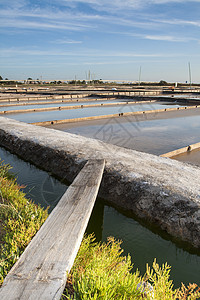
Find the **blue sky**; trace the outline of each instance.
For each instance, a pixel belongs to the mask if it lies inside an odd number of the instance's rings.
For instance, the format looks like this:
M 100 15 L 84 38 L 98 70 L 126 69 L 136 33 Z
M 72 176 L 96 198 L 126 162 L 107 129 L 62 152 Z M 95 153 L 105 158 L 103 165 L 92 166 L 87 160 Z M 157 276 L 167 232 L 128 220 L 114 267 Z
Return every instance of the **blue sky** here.
M 90 71 L 94 79 L 127 80 L 135 81 L 139 79 L 139 71 L 141 67 L 141 81 L 158 81 L 162 80 L 184 82 L 189 80 L 188 63 L 191 64 L 192 82 L 200 82 L 200 0 L 193 1 L 175 0 L 86 0 L 71 0 L 39 0 L 0 0 L 0 74 L 3 78 L 16 79 L 38 78 L 47 79 L 86 79 L 86 72 Z

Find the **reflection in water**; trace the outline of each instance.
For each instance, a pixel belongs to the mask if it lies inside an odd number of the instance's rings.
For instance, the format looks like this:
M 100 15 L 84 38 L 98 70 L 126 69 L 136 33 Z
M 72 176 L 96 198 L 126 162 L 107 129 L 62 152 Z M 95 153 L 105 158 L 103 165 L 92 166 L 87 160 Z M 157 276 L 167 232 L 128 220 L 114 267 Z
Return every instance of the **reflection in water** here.
M 199 272 L 200 264 L 200 257 L 196 254 L 192 254 L 178 247 L 173 243 L 170 240 L 164 239 L 158 234 L 158 231 L 153 232 L 147 228 L 143 226 L 137 221 L 132 218 L 126 216 L 119 212 L 115 209 L 105 204 L 102 199 L 97 199 L 95 206 L 88 225 L 87 232 L 88 233 L 94 232 L 98 240 L 106 241 L 107 237 L 112 236 L 123 241 L 122 247 L 124 250 L 124 254 L 130 253 L 134 264 L 134 271 L 137 267 L 143 274 L 145 271 L 145 265 L 147 262 L 151 265 L 155 257 L 160 264 L 167 261 L 172 266 L 171 279 L 173 279 L 176 286 L 179 286 L 182 280 L 184 283 L 193 282 L 200 284 Z M 39 203 L 45 207 L 49 204 L 51 209 L 55 206 L 57 202 L 66 190 L 66 185 L 65 185 L 47 173 L 26 162 L 23 161 L 16 156 L 3 149 L 0 149 L 0 156 L 6 163 L 10 163 L 13 167 L 13 172 L 17 174 L 17 183 L 27 185 L 25 190 L 28 194 L 28 197 L 32 198 L 35 203 Z
M 122 246 L 124 250 L 124 255 L 130 253 L 134 266 L 134 270 L 139 269 L 142 275 L 144 274 L 146 269 L 146 262 L 151 266 L 155 257 L 161 266 L 161 264 L 166 262 L 172 267 L 171 274 L 171 279 L 173 279 L 175 287 L 180 286 L 181 282 L 187 283 L 191 282 L 195 282 L 200 285 L 199 271 L 200 269 L 200 255 L 192 254 L 178 247 L 171 240 L 162 238 L 158 233 L 154 232 L 143 226 L 137 221 L 120 213 L 116 209 L 106 205 L 103 205 L 98 199 L 90 221 L 92 226 L 86 231 L 90 233 L 94 231 L 98 241 L 102 234 L 102 241 L 106 241 L 108 236 L 114 236 L 115 238 L 123 241 Z
M 110 101 L 109 100 L 101 101 L 86 101 L 68 102 L 63 102 L 48 104 L 35 104 L 27 105 L 9 106 L 4 106 L 0 107 L 0 111 L 20 110 L 21 110 L 41 108 L 56 107 L 72 106 L 89 105 L 96 104 L 100 105 L 106 103 L 111 103 L 120 102 L 118 99 Z M 2 105 L 1 101 L 0 104 Z
M 186 117 L 170 119 L 137 121 L 136 117 L 127 117 L 122 120 L 114 118 L 103 120 L 101 125 L 89 125 L 88 123 L 84 126 L 83 122 L 75 124 L 73 128 L 68 128 L 69 124 L 63 124 L 60 130 L 72 133 L 101 140 L 105 142 L 117 145 L 123 147 L 158 155 L 163 154 L 200 141 L 199 133 L 200 131 L 200 116 L 192 116 L 190 117 Z
M 22 160 L 15 155 L 9 152 L 2 148 L 0 148 L 0 159 L 3 160 L 7 164 L 9 163 L 12 167 L 11 172 L 15 174 L 17 179 L 17 184 L 21 185 L 26 187 L 22 189 L 27 194 L 27 198 L 32 199 L 36 203 L 46 208 L 46 207 L 50 206 L 51 211 L 55 206 L 66 190 L 67 188 L 66 184 L 62 183 L 54 177 L 53 177 L 48 173 L 35 167 L 35 166 L 29 163 Z
M 96 241 L 100 242 L 102 240 L 102 236 L 104 223 L 104 205 L 103 200 L 99 199 L 97 199 L 94 206 L 93 211 L 91 216 L 86 230 L 87 234 L 95 233 Z
M 175 104 L 163 103 L 142 103 L 138 104 L 127 105 L 125 104 L 117 106 L 101 107 L 96 107 L 79 109 L 75 109 L 56 111 L 37 112 L 27 113 L 23 113 L 7 114 L 7 117 L 20 121 L 33 123 L 34 122 L 39 122 L 53 120 L 71 119 L 78 118 L 106 115 L 123 113 L 128 112 L 162 109 L 172 107 L 179 107 L 179 104 L 173 105 Z

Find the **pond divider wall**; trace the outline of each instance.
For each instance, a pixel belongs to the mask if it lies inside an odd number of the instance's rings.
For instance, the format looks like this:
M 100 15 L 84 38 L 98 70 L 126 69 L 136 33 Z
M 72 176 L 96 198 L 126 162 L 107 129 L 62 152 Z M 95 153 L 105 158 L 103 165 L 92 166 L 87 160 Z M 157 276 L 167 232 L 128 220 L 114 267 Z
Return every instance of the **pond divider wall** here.
M 9 103 L 7 104 L 0 104 L 0 107 L 20 106 L 33 105 L 43 105 L 47 104 L 64 103 L 75 103 L 84 101 L 85 102 L 102 101 L 111 100 L 115 100 L 116 98 L 117 97 L 114 97 L 110 98 L 85 98 L 71 99 L 65 100 L 67 99 L 56 100 L 52 99 L 52 101 L 48 101 L 30 102 L 21 102 L 17 101 L 17 103 L 10 103 L 9 100 L 4 100 Z M 25 101 L 27 101 L 27 99 L 22 100 Z M 2 102 L 0 99 L 0 103 Z M 153 101 L 155 100 L 150 100 Z
M 8 102 L 17 101 L 32 100 L 38 100 L 57 99 L 68 99 L 81 98 L 93 96 L 96 97 L 96 96 L 101 97 L 110 96 L 154 96 L 162 94 L 162 91 L 160 90 L 158 91 L 147 91 L 121 92 L 102 92 L 86 94 L 71 94 L 57 95 L 53 95 L 34 97 L 24 97 L 20 98 L 20 97 L 4 99 L 0 100 L 0 102 Z
M 177 161 L 108 144 L 101 141 L 83 137 L 76 135 L 51 129 L 32 125 L 2 117 L 0 117 L 0 145 L 19 155 L 25 160 L 27 160 L 61 178 L 65 178 L 71 182 L 81 169 L 87 160 L 92 159 L 105 159 L 106 163 L 102 182 L 100 190 L 100 196 L 107 200 L 110 204 L 133 213 L 144 220 L 156 225 L 165 230 L 171 235 L 189 243 L 195 247 L 200 248 L 200 168 Z
M 72 95 L 73 94 L 69 94 L 67 95 L 51 95 L 47 96 L 31 97 L 24 97 L 20 98 L 20 97 L 4 99 L 0 99 L 0 102 L 14 102 L 27 101 L 40 100 L 63 99 L 67 99 L 82 98 L 90 96 L 90 94 L 84 94 L 76 95 L 78 94 Z

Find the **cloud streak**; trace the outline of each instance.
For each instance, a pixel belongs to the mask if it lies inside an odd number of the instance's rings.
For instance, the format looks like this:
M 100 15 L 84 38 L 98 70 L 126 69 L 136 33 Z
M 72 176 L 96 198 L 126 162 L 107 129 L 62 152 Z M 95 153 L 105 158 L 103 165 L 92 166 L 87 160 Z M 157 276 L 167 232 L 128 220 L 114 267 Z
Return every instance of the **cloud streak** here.
M 175 42 L 188 42 L 192 40 L 191 38 L 186 38 L 182 37 L 184 38 L 179 37 L 163 35 L 146 35 L 148 36 L 143 36 L 143 38 L 150 40 L 160 41 Z
M 83 42 L 82 41 L 74 40 L 69 40 L 62 39 L 58 40 L 52 41 L 52 43 L 59 44 L 82 44 Z
M 182 56 L 182 54 L 180 53 L 158 53 L 160 52 L 152 53 L 144 53 L 125 51 L 127 52 L 117 51 L 108 51 L 105 48 L 104 52 L 96 50 L 97 49 L 87 49 L 87 48 L 74 51 L 60 51 L 55 49 L 49 50 L 31 49 L 9 48 L 4 48 L 0 49 L 0 56 L 2 57 L 6 57 L 25 56 L 23 55 L 32 56 L 64 56 L 68 57 L 72 56 L 83 57 L 109 57 L 107 58 L 114 57 L 136 57 L 134 58 L 140 57 L 144 58 L 149 57 L 153 58 L 158 57 L 173 57 Z
M 60 0 L 58 1 L 64 5 L 74 7 L 79 4 L 82 3 L 87 4 L 97 10 L 101 11 L 110 10 L 114 11 L 130 9 L 135 9 L 140 10 L 146 7 L 154 5 L 158 6 L 159 5 L 163 5 L 173 3 L 181 4 L 188 3 L 200 3 L 200 0 L 112 0 L 114 1 L 106 0 L 100 0 L 102 1 L 96 0 Z
M 127 65 L 132 62 L 142 63 L 148 61 L 151 77 L 160 68 L 160 77 L 163 73 L 164 67 L 152 64 L 153 60 L 165 64 L 167 72 L 170 68 L 168 62 L 173 60 L 172 69 L 177 65 L 181 66 L 187 61 L 195 61 L 196 73 L 198 71 L 199 45 L 199 34 L 200 20 L 198 11 L 200 0 L 103 0 L 56 0 L 52 1 L 46 0 L 41 1 L 37 0 L 0 0 L 0 17 L 1 47 L 0 56 L 4 66 L 7 60 L 9 66 L 19 64 L 23 70 L 24 64 L 41 65 L 41 69 L 49 64 L 53 66 L 60 64 L 58 72 L 62 71 L 62 64 L 72 65 L 77 67 L 65 68 L 65 72 L 75 72 L 79 70 L 79 65 L 94 65 L 102 70 L 108 65 L 113 65 L 107 68 L 108 73 L 112 72 L 114 65 L 125 64 L 127 72 L 135 72 Z M 123 69 L 126 75 L 125 67 L 119 66 L 119 70 Z M 181 68 L 177 67 L 177 72 L 181 72 Z M 54 74 L 54 66 L 51 73 Z M 11 76 L 6 73 L 6 77 Z
M 121 0 L 114 1 L 102 0 L 101 2 L 94 0 L 81 0 L 77 1 L 65 0 L 57 0 L 55 3 L 59 2 L 66 5 L 64 8 L 60 7 L 52 8 L 54 7 L 33 7 L 29 8 L 25 5 L 26 1 L 16 1 L 16 6 L 13 8 L 4 8 L 0 10 L 0 24 L 1 28 L 17 28 L 23 30 L 29 29 L 36 30 L 47 30 L 47 29 L 80 31 L 85 30 L 101 30 L 103 24 L 104 28 L 110 24 L 116 26 L 138 28 L 149 30 L 150 29 L 161 30 L 165 25 L 190 26 L 200 27 L 200 21 L 198 20 L 177 19 L 177 18 L 168 19 L 164 17 L 159 18 L 159 15 L 152 18 L 152 15 L 142 13 L 138 14 L 130 10 L 130 8 L 143 4 L 150 5 L 150 4 L 163 5 L 167 3 L 175 2 L 175 0 L 154 0 L 150 1 L 144 0 L 145 1 L 137 0 L 136 1 L 130 0 L 123 1 Z M 88 13 L 84 13 L 83 11 L 68 7 L 71 6 L 75 6 L 81 3 L 86 3 L 93 7 L 103 7 L 101 8 L 107 12 L 101 12 L 95 11 Z M 116 12 L 113 8 L 119 8 L 121 12 L 116 14 Z M 176 0 L 176 2 L 182 3 L 185 1 L 180 1 Z M 169 38 L 168 41 L 176 41 Z M 15 1 L 10 0 L 12 4 Z M 200 1 L 196 0 L 197 4 Z

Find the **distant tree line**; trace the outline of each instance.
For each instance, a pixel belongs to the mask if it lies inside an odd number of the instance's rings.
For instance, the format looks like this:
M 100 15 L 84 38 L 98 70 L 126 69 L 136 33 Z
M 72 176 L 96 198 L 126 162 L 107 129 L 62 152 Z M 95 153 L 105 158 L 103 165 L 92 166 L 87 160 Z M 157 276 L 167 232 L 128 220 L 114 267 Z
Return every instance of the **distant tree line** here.
M 3 78 L 0 74 L 0 85 L 10 85 L 23 84 L 19 82 L 18 82 L 14 80 L 10 80 L 7 78 L 3 79 Z
M 138 82 L 123 83 L 109 82 L 105 82 L 104 83 L 102 79 L 96 80 L 73 80 L 66 82 L 61 81 L 59 80 L 55 80 L 50 82 L 40 81 L 39 79 L 35 80 L 34 81 L 31 77 L 27 77 L 29 78 L 23 82 L 25 83 L 18 81 L 14 80 L 10 80 L 7 78 L 3 79 L 3 78 L 0 74 L 0 85 L 9 85 L 36 84 L 49 84 L 54 85 L 66 84 L 75 85 L 88 85 L 86 84 L 95 85 L 102 85 L 113 86 L 111 85 L 119 86 L 123 85 L 124 86 L 169 86 L 175 86 L 176 84 L 171 82 L 168 82 L 164 80 L 160 80 L 159 82 L 142 82 L 138 83 Z M 177 83 L 177 87 L 178 86 L 189 86 L 190 84 L 186 82 L 187 83 Z M 200 86 L 200 84 L 194 83 L 192 83 L 191 86 Z
M 101 79 L 99 80 L 86 80 L 88 81 L 84 80 L 72 80 L 67 83 L 69 84 L 73 84 L 73 85 L 77 84 L 78 85 L 93 84 L 102 84 L 103 82 Z

